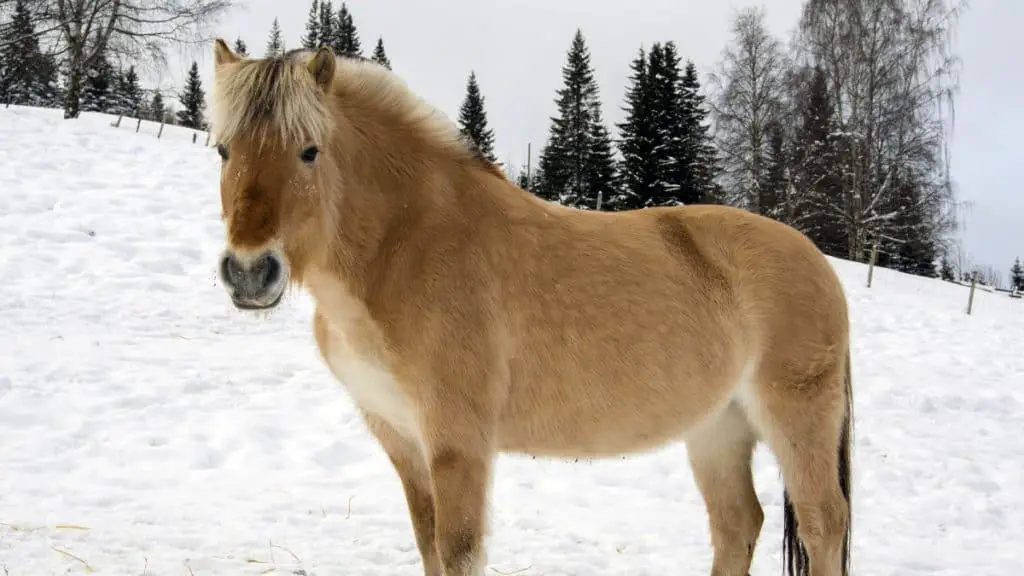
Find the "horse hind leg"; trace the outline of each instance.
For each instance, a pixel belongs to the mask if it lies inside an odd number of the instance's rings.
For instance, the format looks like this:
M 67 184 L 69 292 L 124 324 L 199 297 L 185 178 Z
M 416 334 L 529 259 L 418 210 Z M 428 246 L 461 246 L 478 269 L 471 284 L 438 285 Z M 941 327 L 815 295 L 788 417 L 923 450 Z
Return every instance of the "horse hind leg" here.
M 826 370 L 808 379 L 767 380 L 775 384 L 761 386 L 758 391 L 759 402 L 758 427 L 780 466 L 785 487 L 783 558 L 790 576 L 847 576 L 849 572 L 850 504 L 850 451 L 852 414 L 850 400 L 849 358 L 844 362 L 837 362 Z
M 696 483 L 707 507 L 713 552 L 712 576 L 746 576 L 749 572 L 754 550 L 764 519 L 763 511 L 755 491 L 751 467 L 753 451 L 757 441 L 756 436 L 741 408 L 735 403 L 730 403 L 723 411 L 698 427 L 686 440 L 687 452 Z

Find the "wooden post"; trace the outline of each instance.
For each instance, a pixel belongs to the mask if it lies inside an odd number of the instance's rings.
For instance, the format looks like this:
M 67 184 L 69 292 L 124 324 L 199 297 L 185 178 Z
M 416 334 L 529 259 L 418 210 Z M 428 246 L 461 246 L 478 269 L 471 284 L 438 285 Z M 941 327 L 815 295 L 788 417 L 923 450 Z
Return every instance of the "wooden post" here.
M 209 146 L 211 136 L 211 132 L 209 131 L 207 131 L 205 143 L 205 146 Z
M 532 186 L 531 175 L 532 146 L 532 143 L 528 142 L 527 160 L 526 173 L 526 183 L 528 188 Z
M 967 309 L 967 315 L 971 315 L 973 307 L 973 303 L 977 281 L 978 276 L 978 272 L 976 270 L 972 275 L 972 279 L 969 293 L 969 297 Z
M 157 137 L 159 139 L 161 138 L 165 123 L 162 119 L 158 132 Z
M 140 129 L 142 120 L 141 115 L 138 119 L 136 128 L 135 132 L 138 133 Z
M 869 289 L 872 285 L 874 267 L 877 259 L 878 245 L 879 244 L 875 243 L 872 248 L 869 265 L 869 270 L 868 275 L 867 286 Z
M 123 114 L 119 114 L 118 118 L 116 120 L 112 125 L 116 128 L 119 128 L 121 122 L 123 117 Z

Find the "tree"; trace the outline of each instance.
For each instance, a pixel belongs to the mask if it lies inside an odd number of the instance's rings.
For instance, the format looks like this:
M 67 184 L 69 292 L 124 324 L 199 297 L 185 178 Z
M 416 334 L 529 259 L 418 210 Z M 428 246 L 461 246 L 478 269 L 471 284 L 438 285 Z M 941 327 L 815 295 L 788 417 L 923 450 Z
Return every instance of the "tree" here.
M 792 192 L 783 221 L 803 232 L 826 254 L 837 257 L 847 257 L 846 227 L 839 214 L 833 208 L 840 200 L 843 169 L 835 135 L 834 110 L 825 75 L 819 65 L 793 77 L 791 100 L 794 104 L 795 125 L 789 164 Z
M 155 90 L 150 105 L 149 104 L 150 119 L 154 121 L 160 122 L 164 121 L 166 114 L 166 110 L 163 99 L 162 93 L 158 90 Z
M 946 136 L 947 116 L 956 86 L 956 59 L 948 51 L 953 24 L 959 11 L 953 0 L 809 0 L 804 8 L 797 34 L 798 53 L 807 63 L 821 65 L 833 104 L 836 144 L 843 172 L 838 193 L 828 205 L 828 213 L 845 227 L 847 259 L 865 260 L 870 244 L 879 243 L 881 253 L 894 258 L 895 266 L 933 270 L 924 261 L 931 260 L 943 235 L 953 227 L 953 192 L 948 180 Z
M 371 59 L 389 70 L 392 69 L 390 61 L 386 54 L 383 42 L 382 37 L 378 37 L 377 42 L 373 51 Z
M 312 50 L 318 49 L 322 45 L 322 41 L 320 33 L 320 5 L 319 0 L 313 0 L 307 20 L 305 29 L 306 31 L 302 44 L 304 48 Z
M 117 99 L 119 111 L 126 115 L 137 116 L 143 103 L 141 91 L 138 81 L 138 76 L 132 64 L 127 71 L 119 75 L 119 79 L 117 93 Z
M 319 46 L 328 46 L 337 51 L 336 35 L 338 28 L 337 24 L 335 21 L 335 16 L 332 0 L 320 0 L 320 4 L 319 9 L 320 13 L 319 18 Z
M 681 118 L 683 138 L 680 160 L 682 173 L 679 178 L 677 196 L 683 204 L 698 204 L 707 202 L 714 194 L 714 181 L 717 171 L 717 159 L 709 124 L 707 122 L 708 112 L 701 89 L 695 65 L 692 61 L 687 61 L 680 83 Z
M 679 192 L 688 172 L 686 153 L 686 136 L 684 132 L 680 61 L 674 42 L 669 41 L 662 45 L 657 43 L 652 50 L 652 59 L 650 69 L 650 78 L 657 138 L 660 143 L 658 158 L 660 180 L 664 187 L 660 196 L 651 199 L 650 205 L 674 205 L 680 203 Z
M 239 37 L 236 40 L 234 44 L 234 51 L 240 56 L 247 56 L 248 52 L 246 43 Z
M 340 55 L 357 58 L 362 56 L 361 44 L 356 26 L 352 16 L 345 3 L 343 1 L 339 10 L 335 28 L 335 42 L 333 46 L 336 52 Z
M 166 62 L 166 48 L 210 41 L 209 25 L 221 14 L 234 5 L 232 0 L 48 0 L 40 3 L 39 20 L 46 28 L 56 31 L 58 55 L 66 75 L 64 102 L 64 118 L 76 118 L 79 113 L 84 79 L 100 53 L 141 66 L 149 61 L 162 65 Z
M 728 202 L 759 213 L 765 210 L 758 204 L 761 196 L 759 187 L 765 180 L 768 128 L 773 121 L 780 121 L 786 65 L 780 41 L 767 30 L 763 8 L 755 7 L 739 11 L 732 24 L 732 40 L 725 50 L 719 71 L 710 77 L 717 90 L 712 106 L 721 161 L 721 176 L 729 193 Z
M 283 55 L 285 51 L 285 45 L 282 36 L 281 29 L 279 25 L 278 18 L 275 17 L 270 30 L 265 50 L 265 57 L 274 57 Z
M 178 124 L 185 127 L 196 129 L 205 129 L 206 124 L 204 116 L 205 94 L 199 74 L 198 64 L 194 61 L 189 71 L 184 90 L 179 94 L 179 101 L 184 109 L 177 112 Z
M 619 195 L 609 203 L 609 208 L 619 210 L 635 209 L 644 206 L 648 199 L 658 195 L 659 177 L 657 152 L 659 143 L 654 117 L 654 105 L 649 82 L 647 55 L 642 46 L 630 66 L 631 72 L 623 109 L 625 113 L 624 121 L 617 125 L 620 137 L 618 147 L 621 157 L 620 172 L 623 189 Z
M 556 102 L 558 113 L 552 120 L 548 141 L 540 155 L 537 179 L 535 185 L 536 193 L 543 198 L 572 206 L 594 208 L 614 184 L 605 180 L 616 171 L 605 163 L 610 160 L 611 141 L 607 131 L 601 127 L 599 94 L 587 46 L 581 30 L 577 30 L 569 50 L 562 71 L 564 86 L 557 91 Z M 607 145 L 608 155 L 603 154 Z
M 954 269 L 947 255 L 943 255 L 941 259 L 939 276 L 943 281 L 954 281 L 957 277 Z
M 472 145 L 475 150 L 483 157 L 492 162 L 496 162 L 496 157 L 493 150 L 494 142 L 493 130 L 489 129 L 484 104 L 484 98 L 480 91 L 475 72 L 471 71 L 468 78 L 465 98 L 459 109 L 458 122 L 460 132 Z
M 1024 291 L 1024 267 L 1022 267 L 1019 257 L 1014 259 L 1014 263 L 1011 268 L 1010 275 L 1010 286 L 1012 290 L 1019 291 Z
M 94 57 L 90 66 L 86 71 L 86 76 L 82 88 L 81 109 L 89 112 L 118 113 L 117 88 L 117 79 L 114 69 L 107 56 L 106 51 L 101 49 Z
M 52 58 L 41 53 L 34 20 L 27 0 L 15 0 L 11 21 L 0 27 L 0 102 L 37 106 L 49 106 L 55 103 L 57 92 L 56 67 Z

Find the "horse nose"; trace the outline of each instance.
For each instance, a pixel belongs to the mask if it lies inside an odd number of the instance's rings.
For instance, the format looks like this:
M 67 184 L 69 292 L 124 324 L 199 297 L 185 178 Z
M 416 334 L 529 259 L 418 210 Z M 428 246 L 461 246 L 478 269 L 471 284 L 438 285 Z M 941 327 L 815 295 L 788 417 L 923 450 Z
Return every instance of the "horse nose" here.
M 280 278 L 282 266 L 280 260 L 274 253 L 267 251 L 248 263 L 244 262 L 231 253 L 226 253 L 222 258 L 220 264 L 220 270 L 223 281 L 233 290 L 238 297 L 249 299 L 258 299 L 266 294 L 270 288 L 276 284 Z

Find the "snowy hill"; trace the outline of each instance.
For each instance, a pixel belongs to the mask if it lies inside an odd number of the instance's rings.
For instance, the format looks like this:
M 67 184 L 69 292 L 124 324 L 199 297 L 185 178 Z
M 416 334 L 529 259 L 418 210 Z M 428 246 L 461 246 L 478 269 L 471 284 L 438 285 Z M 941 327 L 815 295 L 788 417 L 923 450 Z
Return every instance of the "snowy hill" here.
M 181 128 L 169 127 L 158 141 L 155 125 L 128 121 L 114 129 L 108 116 L 86 114 L 78 121 L 62 121 L 59 112 L 0 107 L 0 398 L 0 567 L 10 576 L 60 574 L 143 575 L 282 574 L 422 576 L 399 480 L 354 413 L 350 401 L 319 361 L 310 333 L 310 303 L 298 292 L 267 320 L 237 314 L 216 282 L 215 258 L 221 247 L 216 153 Z M 999 576 L 1015 573 L 1024 559 L 1024 352 L 1024 304 L 999 293 L 977 292 L 972 316 L 966 316 L 967 288 L 876 269 L 873 288 L 865 288 L 866 266 L 835 260 L 849 293 L 853 323 L 856 415 L 854 572 L 866 576 Z M 567 576 L 707 575 L 711 557 L 705 514 L 681 445 L 626 459 L 576 463 L 504 457 L 497 467 L 489 545 L 492 574 Z M 755 457 L 758 491 L 767 515 L 752 572 L 753 576 L 780 574 L 781 490 L 776 466 L 763 449 Z

